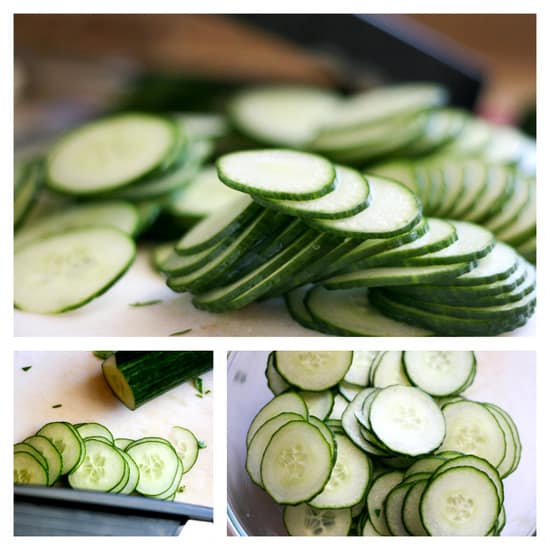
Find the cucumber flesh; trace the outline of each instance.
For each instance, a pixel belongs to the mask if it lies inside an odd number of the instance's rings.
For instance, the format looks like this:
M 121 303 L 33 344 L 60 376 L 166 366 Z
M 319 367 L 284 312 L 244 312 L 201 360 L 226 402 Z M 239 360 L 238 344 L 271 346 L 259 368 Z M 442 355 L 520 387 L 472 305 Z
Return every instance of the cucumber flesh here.
M 61 474 L 67 474 L 78 468 L 84 459 L 85 455 L 85 448 L 84 443 L 79 433 L 71 424 L 64 422 L 52 422 L 45 425 L 38 431 L 36 435 L 45 437 L 50 440 L 62 456 L 62 469 Z
M 46 470 L 38 460 L 32 455 L 24 451 L 14 452 L 13 459 L 13 469 L 14 483 L 17 484 L 48 485 L 48 474 Z
M 307 504 L 303 503 L 295 506 L 285 506 L 283 512 L 283 520 L 289 536 L 346 536 L 351 528 L 352 520 L 351 510 L 349 508 L 333 510 L 319 510 L 311 507 Z

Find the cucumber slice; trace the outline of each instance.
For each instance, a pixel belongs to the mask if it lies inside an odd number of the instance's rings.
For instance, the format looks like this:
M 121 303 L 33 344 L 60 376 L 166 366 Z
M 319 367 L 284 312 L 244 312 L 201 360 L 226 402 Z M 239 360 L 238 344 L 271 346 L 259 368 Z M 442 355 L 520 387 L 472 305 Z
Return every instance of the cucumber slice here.
M 405 471 L 404 476 L 404 480 L 408 480 L 412 478 L 418 474 L 431 474 L 440 466 L 446 461 L 445 457 L 429 455 L 431 456 L 424 457 L 417 460 Z
M 179 254 L 186 255 L 193 254 L 209 248 L 220 241 L 224 238 L 233 235 L 251 221 L 259 212 L 261 207 L 255 204 L 248 195 L 243 195 L 238 197 L 228 205 L 221 210 L 212 213 L 188 231 L 176 245 L 175 249 Z
M 341 420 L 343 414 L 348 404 L 347 400 L 339 394 L 334 395 L 334 403 L 331 411 L 329 416 L 329 420 Z
M 14 299 L 16 307 L 23 310 L 38 313 L 59 313 L 80 307 L 108 290 L 127 270 L 134 260 L 136 251 L 134 242 L 126 235 L 115 229 L 104 227 L 90 227 L 71 230 L 33 242 L 16 252 L 14 260 Z
M 336 449 L 335 435 L 338 435 L 333 431 L 334 430 L 318 418 L 310 415 L 308 419 L 308 422 L 318 429 L 321 433 L 327 442 L 329 446 L 331 454 L 334 458 Z
M 225 185 L 219 180 L 215 166 L 210 166 L 202 169 L 169 204 L 168 209 L 169 213 L 189 223 L 193 223 L 209 215 L 218 210 L 228 207 L 236 198 L 240 196 L 239 192 L 232 189 Z
M 305 421 L 291 421 L 280 428 L 272 437 L 264 453 L 261 464 L 261 475 L 262 483 L 267 493 L 279 504 L 296 504 L 310 500 L 322 491 L 330 476 L 333 465 L 333 459 L 329 445 L 319 430 L 312 425 Z
M 365 388 L 357 394 L 347 406 L 343 413 L 341 418 L 342 428 L 353 443 L 366 452 L 370 452 L 371 446 L 362 436 L 360 430 L 360 426 L 357 420 L 357 413 L 360 413 L 365 400 L 371 393 L 376 391 L 375 388 Z
M 408 533 L 413 536 L 428 536 L 428 534 L 422 523 L 422 519 L 420 513 L 420 504 L 422 496 L 429 481 L 428 479 L 416 481 L 410 486 L 403 503 L 402 514 L 403 525 Z
M 457 240 L 448 246 L 438 251 L 409 258 L 404 261 L 405 265 L 430 266 L 440 264 L 450 264 L 462 262 L 471 262 L 487 255 L 492 250 L 496 243 L 493 234 L 481 227 L 471 223 L 453 220 L 453 224 L 457 232 Z
M 307 504 L 303 503 L 295 506 L 285 506 L 283 512 L 283 521 L 289 535 L 294 536 L 345 536 L 349 533 L 352 523 L 352 516 L 350 508 L 334 510 L 319 510 L 311 507 Z
M 18 452 L 25 452 L 33 456 L 41 465 L 45 469 L 48 476 L 48 481 L 50 477 L 48 469 L 48 463 L 44 455 L 38 450 L 29 444 L 21 442 L 14 445 L 13 450 L 14 454 Z
M 129 445 L 125 451 L 137 464 L 140 472 L 139 481 L 136 490 L 140 493 L 147 496 L 159 496 L 166 492 L 172 485 L 177 476 L 178 468 L 182 468 L 176 451 L 168 441 L 157 438 L 143 438 L 137 440 Z
M 89 195 L 129 185 L 162 166 L 166 159 L 172 152 L 179 139 L 179 131 L 174 121 L 163 117 L 141 113 L 125 113 L 87 124 L 73 131 L 59 141 L 48 155 L 46 167 L 48 186 L 59 192 L 77 195 Z
M 483 161 L 474 159 L 469 159 L 462 162 L 463 178 L 463 190 L 458 200 L 447 216 L 452 219 L 462 219 L 465 215 L 473 206 L 476 202 L 483 194 L 485 190 L 487 171 L 487 166 Z
M 475 264 L 467 262 L 451 263 L 444 265 L 437 265 L 398 267 L 378 267 L 360 270 L 335 276 L 325 280 L 323 284 L 327 290 L 349 289 L 369 287 L 380 287 L 406 285 L 414 285 L 432 283 L 441 283 L 447 281 L 454 281 L 459 276 L 473 269 Z
M 316 508 L 346 508 L 351 507 L 362 501 L 371 478 L 371 465 L 367 456 L 359 449 L 344 435 L 335 435 L 336 445 L 336 459 L 330 476 L 321 493 L 309 501 L 309 505 Z
M 391 535 L 396 536 L 408 536 L 408 532 L 404 524 L 402 515 L 403 511 L 405 498 L 413 484 L 412 482 L 402 482 L 391 490 L 386 497 L 384 505 L 384 511 L 386 520 L 386 524 Z
M 324 390 L 335 385 L 343 379 L 352 362 L 353 352 L 337 351 L 275 351 L 275 365 L 277 370 L 289 384 L 305 390 L 318 391 Z
M 511 429 L 514 441 L 513 445 L 515 450 L 515 459 L 512 468 L 511 473 L 517 468 L 521 459 L 522 446 L 520 438 L 518 429 L 514 421 L 510 415 L 505 410 L 498 406 L 493 403 L 485 403 L 485 406 L 493 413 L 498 413 L 501 417 L 505 419 Z
M 219 158 L 216 164 L 219 177 L 225 184 L 234 189 L 262 197 L 278 199 L 303 200 L 315 199 L 327 194 L 334 188 L 336 175 L 334 166 L 327 160 L 319 156 L 308 153 L 282 149 L 267 149 L 230 153 Z
M 168 251 L 165 256 L 156 260 L 156 266 L 158 270 L 170 277 L 174 277 L 189 274 L 202 268 L 220 254 L 227 248 L 228 244 L 225 239 L 220 242 L 215 244 L 208 248 L 196 253 L 183 256 L 175 252 L 173 244 L 168 245 Z
M 445 420 L 440 409 L 430 396 L 418 388 L 401 386 L 396 385 L 381 389 L 372 402 L 370 409 L 369 420 L 372 430 L 382 443 L 395 452 L 411 456 L 416 456 L 434 451 L 441 444 L 445 437 Z
M 43 436 L 50 440 L 51 442 L 61 454 L 63 467 L 61 473 L 62 475 L 72 472 L 81 465 L 84 460 L 86 451 L 83 440 L 77 430 L 70 424 L 66 422 L 52 422 L 45 425 L 37 432 L 36 436 Z
M 318 331 L 322 331 L 315 322 L 305 305 L 304 300 L 312 285 L 305 285 L 300 287 L 296 288 L 285 294 L 285 303 L 287 310 L 292 318 L 299 324 L 308 329 Z
M 168 439 L 175 449 L 183 467 L 183 473 L 187 473 L 195 464 L 199 454 L 199 444 L 197 438 L 193 432 L 186 428 L 179 426 L 174 426 L 171 431 Z
M 352 362 L 344 377 L 345 382 L 361 386 L 369 386 L 370 373 L 375 363 L 381 352 L 375 351 L 367 351 L 363 350 L 361 351 L 354 351 Z
M 111 491 L 117 487 L 123 481 L 126 486 L 128 471 L 128 467 L 120 451 L 113 446 L 100 440 L 88 439 L 84 441 L 85 451 L 85 457 L 81 464 L 70 473 L 68 477 L 69 484 L 76 489 L 104 491 L 106 492 Z
M 246 135 L 262 143 L 278 146 L 299 147 L 305 144 L 313 138 L 319 126 L 327 117 L 328 113 L 339 104 L 339 98 L 329 91 L 310 87 L 294 85 L 277 85 L 249 88 L 237 94 L 230 103 L 229 110 L 231 119 L 238 129 Z
M 446 431 L 445 437 L 439 450 L 451 450 L 474 455 L 485 459 L 497 469 L 506 455 L 506 441 L 504 433 L 494 416 L 480 403 L 464 400 L 447 403 L 442 410 L 445 419 Z
M 357 94 L 344 102 L 331 113 L 323 128 L 323 133 L 330 133 L 360 126 L 364 126 L 409 113 L 422 111 L 440 106 L 446 102 L 447 95 L 444 89 L 437 84 L 427 83 L 412 83 L 380 87 Z
M 499 409 L 496 409 L 489 404 L 485 404 L 486 407 L 495 418 L 501 429 L 505 437 L 506 449 L 505 456 L 497 468 L 498 472 L 500 478 L 505 478 L 511 473 L 516 459 L 516 455 L 518 452 L 512 428 L 509 423 L 507 418 L 501 413 Z
M 178 490 L 180 486 L 183 475 L 183 467 L 181 461 L 178 457 L 176 473 L 172 482 L 170 486 L 163 492 L 157 495 L 149 495 L 155 498 L 161 500 L 174 500 L 174 495 Z
M 245 468 L 251 480 L 259 486 L 263 487 L 261 476 L 261 462 L 266 448 L 275 432 L 280 428 L 289 422 L 297 420 L 303 420 L 302 416 L 296 413 L 284 412 L 266 421 L 257 431 L 252 438 L 247 449 Z
M 308 413 L 306 405 L 302 398 L 296 392 L 286 392 L 275 397 L 264 406 L 256 415 L 252 421 L 247 433 L 246 443 L 248 448 L 254 435 L 263 424 L 272 418 L 282 413 L 289 412 L 293 412 L 300 415 L 302 418 L 307 419 Z
M 459 394 L 463 389 L 476 369 L 476 360 L 474 352 L 470 351 L 405 351 L 403 362 L 406 374 L 413 384 L 432 396 L 445 396 Z
M 354 383 L 348 382 L 345 377 L 338 385 L 338 390 L 339 394 L 343 396 L 346 401 L 350 401 L 363 389 L 364 385 L 359 385 Z M 354 360 L 356 355 L 363 353 L 370 353 L 366 352 L 354 351 Z
M 399 351 L 386 351 L 381 354 L 376 363 L 371 379 L 373 387 L 382 388 L 397 384 L 405 386 L 411 385 L 405 373 L 403 366 L 403 352 Z
M 126 461 L 128 469 L 128 478 L 125 486 L 121 488 L 119 492 L 122 494 L 129 494 L 133 493 L 136 489 L 139 483 L 140 471 L 135 461 L 125 452 L 121 452 L 122 457 Z
M 276 369 L 274 360 L 275 356 L 275 352 L 269 352 L 265 374 L 267 381 L 267 385 L 274 395 L 278 395 L 286 391 L 291 387 L 285 379 L 280 375 Z
M 302 391 L 298 392 L 306 404 L 309 417 L 313 416 L 323 421 L 331 414 L 334 404 L 334 395 L 331 389 L 327 389 L 322 391 Z
M 104 438 L 108 442 L 111 444 L 114 444 L 114 437 L 110 430 L 101 424 L 93 422 L 91 423 L 85 423 L 75 426 L 80 435 L 84 439 L 99 436 Z
M 381 535 L 390 535 L 386 520 L 384 504 L 387 496 L 393 488 L 399 485 L 403 480 L 403 473 L 399 471 L 391 471 L 383 474 L 376 478 L 370 488 L 367 497 L 367 506 L 369 518 L 375 530 Z
M 369 518 L 367 519 L 364 524 L 362 530 L 360 534 L 362 536 L 380 536 L 380 534 L 375 530 L 373 525 Z
M 497 238 L 513 246 L 519 244 L 536 233 L 536 186 L 534 180 L 529 182 L 530 186 L 529 200 L 516 219 L 510 224 L 496 232 Z
M 369 206 L 369 183 L 359 172 L 343 166 L 336 166 L 336 177 L 334 189 L 327 194 L 319 198 L 305 201 L 293 200 L 278 200 L 270 199 L 262 200 L 258 197 L 257 201 L 270 208 L 274 208 L 296 216 L 320 219 L 337 219 L 350 217 L 360 212 Z
M 372 197 L 368 208 L 350 217 L 334 220 L 308 220 L 307 223 L 320 230 L 334 233 L 339 235 L 360 238 L 389 237 L 403 233 L 413 228 L 419 221 L 421 217 L 421 209 L 417 197 L 401 184 L 391 180 L 367 174 L 367 179 Z
M 494 485 L 486 474 L 472 467 L 457 467 L 435 476 L 428 485 L 422 497 L 420 506 L 422 522 L 427 532 L 433 536 L 483 536 L 489 534 L 494 525 L 499 513 L 500 505 Z
M 24 440 L 24 442 L 34 448 L 43 455 L 47 463 L 48 481 L 48 485 L 51 486 L 57 481 L 61 474 L 63 465 L 61 453 L 57 449 L 50 440 L 43 436 L 34 435 Z
M 32 241 L 44 238 L 53 233 L 62 233 L 68 230 L 92 225 L 113 227 L 131 236 L 137 232 L 139 221 L 137 210 L 132 204 L 121 201 L 106 201 L 102 202 L 67 207 L 62 211 L 53 213 L 26 226 L 17 232 L 14 243 L 14 249 L 18 250 Z
M 48 473 L 41 463 L 37 460 L 35 456 L 25 451 L 14 452 L 13 459 L 13 473 L 14 483 L 17 484 L 48 485 Z
M 119 449 L 123 451 L 128 447 L 128 445 L 135 441 L 134 439 L 126 438 L 116 438 L 114 441 L 114 445 Z
M 306 307 L 317 324 L 330 333 L 348 336 L 428 336 L 433 333 L 427 330 L 396 321 L 382 314 L 380 310 L 371 305 L 364 289 L 358 289 L 330 291 L 318 286 L 312 288 L 306 296 L 305 301 Z
M 23 223 L 27 217 L 36 199 L 39 190 L 42 186 L 44 178 L 44 170 L 42 158 L 36 158 L 26 161 L 16 162 L 15 169 L 16 175 L 15 175 L 14 198 L 13 206 L 14 224 L 14 228 L 18 229 Z M 20 172 L 18 176 L 17 172 L 18 168 Z

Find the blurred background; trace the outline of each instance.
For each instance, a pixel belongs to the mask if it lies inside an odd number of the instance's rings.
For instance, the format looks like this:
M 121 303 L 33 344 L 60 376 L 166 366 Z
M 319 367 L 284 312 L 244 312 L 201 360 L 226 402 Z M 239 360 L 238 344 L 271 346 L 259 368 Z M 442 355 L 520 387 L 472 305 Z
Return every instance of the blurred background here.
M 518 125 L 533 136 L 535 131 L 536 51 L 536 15 L 517 14 L 324 15 L 136 15 L 74 14 L 49 15 L 21 14 L 14 17 L 15 55 L 15 145 L 29 145 L 99 113 L 126 109 L 199 111 L 222 108 L 223 98 L 243 84 L 254 82 L 301 82 L 351 91 L 383 83 L 407 80 L 432 80 L 446 84 L 451 90 L 453 104 L 469 108 L 492 121 Z

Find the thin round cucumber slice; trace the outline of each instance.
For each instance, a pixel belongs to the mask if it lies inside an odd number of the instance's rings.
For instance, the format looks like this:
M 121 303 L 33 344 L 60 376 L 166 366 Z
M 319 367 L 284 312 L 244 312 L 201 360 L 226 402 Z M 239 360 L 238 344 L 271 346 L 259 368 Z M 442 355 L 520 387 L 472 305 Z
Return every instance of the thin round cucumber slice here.
M 264 406 L 256 415 L 252 421 L 247 433 L 246 442 L 248 447 L 254 435 L 263 424 L 272 418 L 282 413 L 291 412 L 298 414 L 303 418 L 307 420 L 308 414 L 307 407 L 300 395 L 294 392 L 286 392 L 275 397 Z
M 87 227 L 52 235 L 43 239 L 33 242 L 16 252 L 14 260 L 14 296 L 15 306 L 21 310 L 39 313 L 59 313 L 80 307 L 108 290 L 128 269 L 134 260 L 136 252 L 135 244 L 127 235 L 113 228 L 101 227 Z
M 245 195 L 240 195 L 227 205 L 220 210 L 215 211 L 205 218 L 184 235 L 176 245 L 175 249 L 178 254 L 186 255 L 193 254 L 204 250 L 214 245 L 219 242 L 224 238 L 233 235 L 242 228 L 259 213 L 261 207 L 253 202 L 249 196 Z
M 124 478 L 124 485 L 127 480 L 125 477 L 128 473 L 126 463 L 120 451 L 113 446 L 102 441 L 91 438 L 84 442 L 85 448 L 85 457 L 81 465 L 69 474 L 68 479 L 70 486 L 76 489 L 93 490 L 107 492 L 111 491 L 120 484 Z
M 502 417 L 508 424 L 512 432 L 513 440 L 513 445 L 515 452 L 515 457 L 513 465 L 511 470 L 508 475 L 514 471 L 518 466 L 521 459 L 522 446 L 518 428 L 513 419 L 508 412 L 493 403 L 485 403 L 485 407 L 489 409 L 491 412 L 496 413 Z M 504 475 L 500 477 L 505 477 Z
M 290 389 L 290 385 L 286 381 L 278 372 L 275 367 L 274 358 L 275 351 L 269 352 L 265 374 L 268 386 L 274 395 L 278 395 Z
M 327 442 L 329 446 L 332 456 L 336 455 L 335 454 L 336 448 L 336 444 L 335 439 L 336 431 L 333 430 L 334 426 L 330 426 L 318 418 L 314 416 L 309 416 L 308 422 L 317 428 L 321 433 Z
M 118 492 L 122 494 L 129 494 L 133 493 L 136 489 L 139 483 L 140 471 L 136 463 L 131 456 L 124 452 L 121 452 L 122 457 L 126 461 L 128 468 L 128 478 L 126 484 Z
M 370 519 L 367 519 L 364 524 L 360 533 L 358 533 L 362 536 L 381 536 L 374 528 L 374 527 Z
M 330 476 L 333 465 L 333 458 L 329 445 L 324 437 L 317 428 L 305 421 L 291 421 L 280 428 L 272 437 L 264 452 L 261 464 L 261 480 L 266 491 L 278 504 L 296 504 L 310 500 L 322 491 Z
M 14 452 L 13 459 L 13 475 L 14 483 L 17 484 L 48 485 L 48 474 L 45 468 L 37 459 L 34 455 L 24 451 Z
M 48 485 L 53 485 L 57 480 L 61 474 L 63 465 L 61 454 L 49 439 L 43 436 L 34 435 L 24 440 L 24 442 L 34 448 L 43 455 L 46 460 L 48 466 L 47 470 L 48 474 Z
M 503 416 L 499 409 L 496 409 L 486 404 L 486 408 L 493 414 L 505 436 L 506 448 L 505 456 L 497 468 L 500 478 L 506 478 L 511 472 L 516 459 L 517 449 L 514 437 L 513 431 L 506 417 Z
M 123 451 L 133 442 L 134 442 L 134 439 L 126 438 L 116 438 L 114 441 L 114 445 L 119 449 Z
M 444 463 L 446 459 L 443 457 L 429 455 L 431 456 L 423 457 L 417 460 L 405 471 L 404 475 L 404 479 L 407 480 L 413 476 L 415 476 L 418 474 L 429 474 L 433 473 L 436 469 Z
M 181 461 L 183 468 L 183 473 L 189 472 L 194 465 L 198 457 L 199 451 L 199 444 L 197 438 L 193 432 L 186 428 L 179 426 L 174 426 L 171 431 L 168 439 L 175 449 Z
M 404 366 L 407 376 L 413 384 L 433 396 L 446 396 L 460 393 L 476 367 L 476 360 L 474 352 L 470 351 L 404 351 Z
M 258 199 L 261 203 L 270 208 L 274 208 L 296 216 L 321 219 L 335 219 L 346 218 L 358 213 L 369 206 L 369 187 L 368 180 L 360 173 L 352 169 L 342 166 L 336 166 L 336 177 L 334 190 L 319 198 L 305 201 L 293 200 L 276 200 L 272 199 L 264 200 Z
M 337 435 L 335 436 L 336 444 L 336 459 L 330 476 L 321 493 L 309 501 L 309 505 L 316 508 L 346 508 L 351 507 L 362 501 L 370 481 L 372 473 L 370 460 L 364 452 L 358 448 L 344 435 Z
M 362 435 L 360 429 L 360 425 L 357 419 L 357 413 L 360 413 L 365 400 L 371 393 L 377 390 L 374 388 L 365 388 L 357 394 L 347 406 L 342 415 L 341 420 L 342 428 L 351 441 L 360 448 L 367 452 L 371 452 L 372 446 L 365 439 Z
M 139 481 L 136 490 L 143 495 L 152 496 L 160 495 L 170 488 L 175 479 L 180 462 L 176 451 L 169 442 L 160 438 L 142 438 L 134 442 L 127 447 L 125 452 L 131 456 L 138 466 L 140 472 Z
M 384 505 L 386 524 L 391 535 L 396 536 L 408 536 L 408 532 L 404 524 L 402 514 L 405 498 L 409 490 L 412 486 L 413 482 L 402 482 L 391 490 L 387 496 Z
M 178 465 L 174 479 L 169 487 L 163 492 L 157 495 L 149 495 L 155 498 L 161 500 L 173 499 L 173 495 L 177 492 L 180 487 L 181 482 L 183 475 L 183 467 L 180 460 L 178 458 Z
M 476 468 L 486 474 L 494 484 L 499 500 L 501 507 L 504 502 L 504 489 L 501 477 L 496 468 L 491 465 L 488 461 L 477 456 L 471 455 L 461 455 L 447 460 L 439 466 L 433 475 L 438 475 L 443 472 L 453 468 L 465 466 Z
M 378 359 L 371 378 L 373 387 L 382 388 L 397 384 L 405 386 L 411 386 L 403 368 L 403 352 L 399 351 L 387 351 L 382 353 Z
M 294 506 L 285 506 L 283 512 L 283 520 L 289 536 L 345 536 L 348 534 L 352 524 L 352 516 L 350 508 L 336 510 L 328 509 L 319 510 L 311 507 L 308 504 L 305 503 Z
M 304 420 L 299 414 L 287 412 L 281 413 L 265 422 L 257 431 L 250 442 L 247 449 L 246 462 L 245 467 L 252 481 L 263 488 L 261 477 L 261 461 L 266 448 L 275 432 L 290 421 Z
M 430 396 L 418 388 L 395 385 L 380 390 L 371 404 L 369 418 L 371 429 L 384 445 L 395 452 L 411 456 L 416 456 L 428 453 L 438 448 L 445 436 L 445 420 L 439 407 Z
M 378 351 L 373 351 L 362 350 L 353 352 L 353 358 L 350 367 L 346 373 L 343 381 L 360 386 L 369 386 L 370 373 L 373 368 L 376 361 L 380 354 Z
M 409 535 L 416 536 L 428 536 L 428 534 L 422 523 L 420 512 L 420 502 L 425 489 L 429 482 L 428 478 L 417 481 L 410 486 L 408 490 L 403 503 L 402 514 L 403 524 Z
M 324 331 L 334 334 L 349 336 L 429 336 L 433 334 L 431 331 L 394 320 L 382 313 L 380 309 L 373 307 L 364 289 L 327 290 L 320 286 L 316 286 L 309 291 L 305 299 L 305 304 L 313 319 Z
M 370 488 L 367 497 L 367 506 L 369 518 L 375 530 L 381 535 L 385 536 L 390 535 L 386 521 L 384 504 L 387 496 L 393 488 L 399 485 L 403 480 L 403 473 L 399 471 L 394 471 L 381 474 L 375 479 Z
M 279 199 L 302 200 L 316 199 L 330 192 L 334 187 L 336 176 L 335 169 L 331 162 L 319 156 L 308 153 L 282 149 L 266 149 L 231 153 L 220 157 L 216 163 L 220 179 L 231 188 L 263 197 Z
M 308 411 L 308 417 L 316 417 L 323 421 L 331 414 L 335 400 L 334 395 L 330 388 L 322 391 L 307 391 L 303 390 L 298 392 L 306 404 Z
M 43 238 L 53 233 L 62 233 L 68 230 L 92 225 L 113 227 L 129 235 L 136 235 L 139 223 L 138 213 L 134 205 L 121 201 L 104 201 L 83 205 L 71 206 L 59 212 L 55 212 L 28 225 L 17 232 L 14 243 L 15 251 L 32 241 Z
M 285 305 L 291 317 L 300 325 L 311 330 L 318 331 L 320 332 L 321 330 L 314 321 L 311 315 L 305 306 L 304 299 L 311 288 L 311 285 L 304 285 L 288 292 L 285 296 Z
M 13 209 L 14 227 L 16 230 L 24 223 L 34 204 L 39 190 L 42 186 L 44 178 L 44 174 L 43 159 L 38 157 L 27 160 L 16 161 L 14 168 L 15 174 L 15 178 Z
M 50 440 L 62 456 L 62 469 L 61 474 L 65 474 L 69 473 L 81 465 L 85 456 L 85 446 L 82 438 L 76 429 L 70 424 L 66 422 L 52 422 L 45 425 L 38 431 L 36 435 L 45 437 Z
M 343 351 L 275 351 L 275 365 L 278 372 L 289 384 L 305 390 L 318 391 L 327 389 L 335 385 L 343 379 L 352 362 L 353 352 Z
M 322 122 L 327 118 L 328 113 L 339 104 L 339 99 L 335 94 L 329 91 L 310 87 L 294 85 L 272 85 L 249 88 L 237 94 L 230 103 L 229 110 L 230 116 L 233 122 L 241 132 L 262 143 L 278 146 L 299 147 L 305 144 L 313 138 Z
M 320 230 L 334 233 L 343 236 L 359 238 L 389 237 L 406 232 L 414 227 L 419 221 L 421 217 L 421 208 L 417 197 L 403 185 L 395 181 L 367 174 L 367 179 L 372 197 L 368 207 L 355 215 L 345 218 L 333 220 L 307 220 L 308 224 Z
M 323 133 L 331 133 L 361 126 L 366 126 L 383 120 L 413 112 L 418 112 L 441 106 L 445 103 L 447 96 L 446 92 L 441 86 L 431 83 L 410 83 L 379 87 L 354 95 L 331 113 L 323 128 Z
M 490 533 L 498 517 L 500 505 L 495 486 L 486 474 L 472 467 L 459 467 L 444 472 L 434 477 L 427 486 L 420 502 L 422 522 L 427 532 L 433 536 L 483 536 Z
M 42 466 L 48 474 L 49 479 L 48 463 L 44 455 L 38 450 L 29 444 L 22 442 L 15 444 L 13 448 L 14 453 L 19 452 L 25 452 L 31 454 Z
M 179 131 L 174 121 L 163 117 L 141 113 L 125 113 L 87 124 L 73 131 L 59 141 L 48 155 L 46 164 L 47 180 L 49 187 L 59 192 L 77 195 L 88 195 L 119 188 L 133 183 L 161 166 L 174 149 L 179 138 Z
M 90 423 L 83 423 L 75 426 L 81 437 L 84 439 L 86 438 L 99 436 L 105 438 L 109 443 L 114 444 L 114 437 L 108 428 L 98 423 L 92 422 Z
M 481 404 L 473 401 L 462 400 L 446 404 L 442 410 L 445 419 L 446 431 L 445 437 L 440 448 L 441 451 L 452 450 L 481 457 L 497 468 L 504 458 L 506 453 L 506 441 L 503 431 L 493 415 Z

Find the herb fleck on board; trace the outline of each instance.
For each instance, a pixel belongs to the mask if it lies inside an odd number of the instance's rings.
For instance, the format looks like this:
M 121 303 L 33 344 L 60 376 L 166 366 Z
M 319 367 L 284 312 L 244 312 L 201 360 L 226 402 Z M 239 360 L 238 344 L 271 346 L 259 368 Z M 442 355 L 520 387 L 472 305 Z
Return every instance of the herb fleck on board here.
M 29 371 L 32 367 L 32 365 L 28 365 L 28 366 L 21 367 L 21 370 L 25 372 Z
M 52 405 L 52 408 L 61 408 L 62 406 L 62 404 L 58 403 L 59 404 Z
M 162 303 L 162 300 L 158 299 L 154 300 L 139 302 L 135 302 L 128 305 L 131 307 L 143 307 L 147 306 L 156 305 Z
M 181 336 L 186 334 L 192 331 L 192 329 L 191 328 L 183 330 L 174 332 L 169 335 L 170 336 Z

